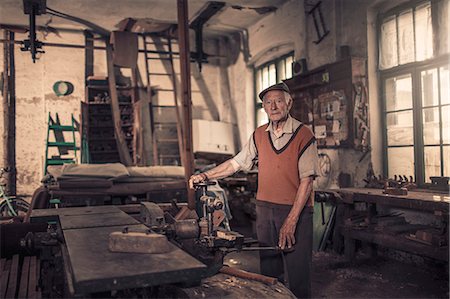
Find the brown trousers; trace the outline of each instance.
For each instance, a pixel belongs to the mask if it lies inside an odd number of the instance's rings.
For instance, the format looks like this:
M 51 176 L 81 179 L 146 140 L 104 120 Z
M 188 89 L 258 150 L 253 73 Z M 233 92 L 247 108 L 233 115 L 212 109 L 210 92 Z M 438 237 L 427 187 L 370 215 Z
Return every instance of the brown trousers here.
M 271 251 L 260 251 L 260 262 L 261 274 L 278 278 L 281 282 L 286 281 L 289 285 L 289 289 L 299 298 L 311 298 L 311 284 L 310 277 L 312 257 L 313 229 L 313 207 L 304 207 L 298 221 L 295 236 L 296 242 L 294 246 L 294 251 L 288 253 L 284 253 L 285 263 L 287 267 L 287 279 L 284 275 L 284 268 L 283 264 L 282 253 Z M 279 232 L 292 206 L 275 204 L 257 200 L 256 207 L 256 213 L 257 217 L 256 224 L 257 235 L 260 246 L 278 246 Z

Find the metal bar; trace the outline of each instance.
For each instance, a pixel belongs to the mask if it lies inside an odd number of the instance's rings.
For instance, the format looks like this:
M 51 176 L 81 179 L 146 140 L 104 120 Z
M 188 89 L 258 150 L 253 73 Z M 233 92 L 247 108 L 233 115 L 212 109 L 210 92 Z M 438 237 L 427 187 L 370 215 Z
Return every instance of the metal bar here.
M 192 133 L 192 113 L 190 71 L 190 58 L 188 26 L 188 4 L 187 0 L 177 0 L 178 31 L 179 37 L 180 64 L 181 84 L 181 90 L 182 92 L 181 97 L 183 105 L 184 133 L 184 145 L 185 149 L 183 165 L 184 165 L 186 182 L 188 181 L 193 171 Z M 195 208 L 195 195 L 193 190 L 187 187 L 188 197 L 188 206 L 191 210 Z
M 158 165 L 158 151 L 154 121 L 153 105 L 151 93 L 150 69 L 149 64 L 149 60 L 147 59 L 148 55 L 146 36 L 144 34 L 143 39 L 144 43 L 145 63 L 147 82 L 147 93 L 149 104 L 150 123 L 151 127 L 152 141 L 152 149 L 153 165 Z
M 86 84 L 84 85 L 87 85 L 87 79 L 88 77 L 93 75 L 94 71 L 94 51 L 93 46 L 94 48 L 94 42 L 92 33 L 89 31 L 85 30 L 84 32 L 85 40 L 85 46 L 86 44 L 85 51 L 85 76 Z
M 437 66 L 437 70 L 438 78 L 437 76 L 438 84 L 438 92 L 439 98 L 438 96 L 439 102 L 439 118 L 440 148 L 440 175 L 444 177 L 444 166 L 445 168 L 443 149 L 444 151 L 443 144 L 443 129 L 442 104 L 441 83 L 441 68 Z
M 9 119 L 8 142 L 8 163 L 11 170 L 9 173 L 9 194 L 16 194 L 16 131 L 16 94 L 15 90 L 16 86 L 15 81 L 15 48 L 14 44 L 10 43 L 9 48 L 9 93 L 9 111 L 8 115 Z M 13 41 L 15 38 L 14 32 L 9 32 L 9 39 Z
M 42 45 L 45 46 L 55 47 L 70 48 L 88 49 L 101 50 L 106 50 L 106 47 L 98 46 L 89 46 L 72 44 L 52 43 L 48 43 L 42 42 Z M 168 51 L 167 51 L 148 50 L 148 53 L 155 54 L 169 54 Z M 10 43 L 9 40 L 5 39 L 0 39 L 0 43 Z M 15 41 L 12 43 L 22 45 L 24 41 Z M 138 52 L 143 53 L 144 53 L 144 49 L 139 49 Z M 175 55 L 179 55 L 179 52 L 174 52 L 171 54 Z

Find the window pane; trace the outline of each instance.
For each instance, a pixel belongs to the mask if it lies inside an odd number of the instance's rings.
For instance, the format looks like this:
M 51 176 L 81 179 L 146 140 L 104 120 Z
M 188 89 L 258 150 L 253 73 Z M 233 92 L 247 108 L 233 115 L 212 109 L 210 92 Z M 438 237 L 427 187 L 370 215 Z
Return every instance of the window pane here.
M 260 70 L 259 69 L 256 73 L 256 94 L 259 94 L 260 91 L 262 91 L 262 71 Z
M 286 72 L 286 79 L 288 79 L 292 77 L 292 70 L 293 56 L 290 56 L 286 58 L 285 64 L 286 68 L 285 66 Z
M 439 105 L 438 82 L 437 69 L 431 69 L 433 70 L 421 71 L 422 97 L 422 106 L 424 107 L 435 106 Z
M 431 7 L 430 3 L 428 3 L 415 9 L 415 35 L 417 43 L 416 44 L 416 61 L 421 61 L 433 57 L 433 37 L 431 17 Z
M 392 148 L 388 148 L 388 178 L 392 178 L 396 175 L 406 175 L 409 179 L 409 175 L 414 177 L 414 149 L 412 146 L 410 147 Z
M 398 34 L 399 42 L 399 64 L 403 64 L 415 61 L 414 60 L 414 46 L 413 23 L 413 19 L 412 10 L 409 10 L 399 15 L 398 20 L 398 24 L 399 36 Z
M 285 59 L 283 59 L 278 62 L 278 67 L 277 71 L 278 77 L 278 82 L 280 82 L 285 79 L 286 79 Z
M 264 110 L 265 109 L 262 108 L 258 109 L 256 114 L 257 118 L 257 127 L 258 127 L 267 123 L 268 123 L 268 119 L 267 115 Z
M 389 146 L 396 145 L 413 145 L 413 115 L 412 110 L 400 112 L 390 113 L 386 114 L 387 130 L 387 142 Z
M 440 92 L 441 100 L 441 104 L 449 104 L 450 102 L 450 91 L 449 86 L 450 82 L 449 73 L 449 68 L 450 67 L 446 66 L 440 68 L 440 88 L 441 88 Z
M 442 106 L 442 125 L 443 131 L 442 129 L 443 137 L 443 144 L 450 144 L 450 106 L 448 105 L 444 106 Z
M 392 78 L 386 80 L 385 88 L 386 104 L 386 111 L 394 111 L 399 110 L 408 109 L 412 108 L 412 84 L 411 75 L 404 76 Z
M 392 67 L 398 65 L 397 56 L 397 38 L 396 21 L 395 17 L 384 21 L 381 26 L 381 30 L 380 37 L 381 37 L 380 44 L 380 59 L 379 57 L 380 65 L 380 69 L 384 69 Z
M 433 108 L 423 109 L 423 129 L 424 145 L 433 145 L 440 144 L 440 130 L 439 125 L 440 121 L 439 116 L 439 107 Z
M 425 175 L 425 182 L 431 182 L 430 177 L 431 176 L 439 176 L 441 175 L 440 168 L 440 147 L 438 146 L 434 146 L 432 147 L 425 147 L 424 150 Z
M 276 80 L 276 68 L 275 64 L 270 64 L 269 67 L 269 86 L 273 85 L 277 83 Z
M 262 86 L 261 90 L 265 89 L 265 88 L 269 87 L 269 74 L 267 66 L 266 68 L 265 66 L 262 70 Z
M 444 160 L 443 158 L 444 168 L 444 176 L 450 176 L 450 146 L 444 146 L 443 148 L 443 152 Z

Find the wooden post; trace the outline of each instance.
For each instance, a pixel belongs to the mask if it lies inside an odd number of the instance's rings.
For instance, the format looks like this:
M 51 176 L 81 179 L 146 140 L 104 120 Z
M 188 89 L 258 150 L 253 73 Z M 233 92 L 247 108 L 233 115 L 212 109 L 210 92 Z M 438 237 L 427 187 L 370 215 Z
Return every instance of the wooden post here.
M 7 41 L 4 45 L 4 67 L 3 78 L 4 82 L 3 89 L 3 109 L 4 129 L 3 142 L 4 154 L 1 167 L 9 168 L 11 170 L 5 175 L 6 183 L 6 189 L 9 194 L 16 194 L 16 165 L 15 132 L 16 128 L 15 123 L 16 108 L 15 99 L 15 73 L 14 50 L 14 33 L 5 29 L 4 34 L 5 40 Z
M 185 170 L 186 184 L 193 172 L 192 130 L 192 115 L 190 69 L 190 57 L 188 15 L 188 0 L 177 0 L 179 45 L 180 59 L 181 91 L 181 95 L 183 115 L 183 133 L 184 155 L 180 153 L 181 157 L 186 157 L 182 162 Z M 188 205 L 190 209 L 195 209 L 195 194 L 187 185 L 188 191 Z

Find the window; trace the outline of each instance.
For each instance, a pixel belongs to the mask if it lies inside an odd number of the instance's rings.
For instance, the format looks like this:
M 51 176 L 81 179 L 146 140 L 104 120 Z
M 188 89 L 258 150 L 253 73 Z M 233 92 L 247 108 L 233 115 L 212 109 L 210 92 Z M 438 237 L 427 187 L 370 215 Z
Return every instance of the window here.
M 266 88 L 283 80 L 288 79 L 292 77 L 292 64 L 294 56 L 292 52 L 290 54 L 283 56 L 280 58 L 269 62 L 255 69 L 255 83 L 256 91 L 255 95 L 256 119 L 256 126 L 258 127 L 268 122 L 267 116 L 263 109 L 262 104 L 258 96 L 259 93 Z
M 431 4 L 428 2 L 419 6 L 400 11 L 397 13 L 386 16 L 382 19 L 380 31 L 380 49 L 379 66 L 381 70 L 417 61 L 422 61 L 433 57 L 433 37 L 431 17 Z
M 419 184 L 430 182 L 430 176 L 450 176 L 450 83 L 448 57 L 440 58 L 433 58 L 433 33 L 431 25 L 431 6 L 429 2 L 418 6 L 408 8 L 382 18 L 379 28 L 380 43 L 379 67 L 381 76 L 384 101 L 384 140 L 386 147 L 385 168 L 387 176 L 392 178 L 396 175 L 411 177 Z

